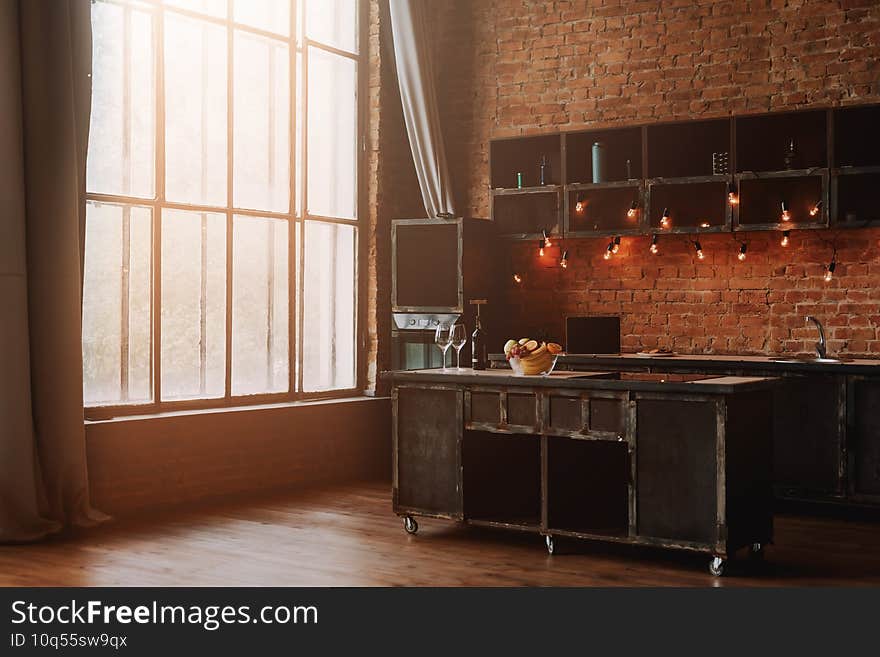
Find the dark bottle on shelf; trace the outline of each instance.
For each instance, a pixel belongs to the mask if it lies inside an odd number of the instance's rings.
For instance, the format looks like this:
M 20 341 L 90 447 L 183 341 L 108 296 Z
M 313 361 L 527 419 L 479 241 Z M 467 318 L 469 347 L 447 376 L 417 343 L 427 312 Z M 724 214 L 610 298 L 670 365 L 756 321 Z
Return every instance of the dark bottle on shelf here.
M 546 158 L 546 156 L 542 155 L 540 163 L 539 172 L 540 185 L 543 186 L 547 184 L 549 168 Z
M 475 370 L 483 370 L 487 369 L 488 363 L 488 354 L 486 340 L 486 335 L 481 326 L 480 310 L 480 306 L 486 304 L 486 300 L 471 300 L 470 303 L 476 306 L 475 330 L 472 335 L 472 368 Z

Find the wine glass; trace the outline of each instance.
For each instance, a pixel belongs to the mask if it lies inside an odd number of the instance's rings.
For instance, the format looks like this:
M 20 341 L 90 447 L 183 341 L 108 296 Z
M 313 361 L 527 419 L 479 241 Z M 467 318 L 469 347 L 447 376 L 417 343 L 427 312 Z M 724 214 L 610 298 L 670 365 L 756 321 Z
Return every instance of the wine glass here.
M 461 370 L 460 359 L 460 354 L 461 350 L 467 341 L 467 334 L 465 324 L 457 323 L 452 326 L 450 333 L 452 344 L 456 351 L 456 369 Z
M 437 327 L 435 335 L 435 344 L 441 349 L 443 356 L 443 369 L 446 370 L 446 352 L 452 343 L 451 326 L 447 323 L 440 323 Z

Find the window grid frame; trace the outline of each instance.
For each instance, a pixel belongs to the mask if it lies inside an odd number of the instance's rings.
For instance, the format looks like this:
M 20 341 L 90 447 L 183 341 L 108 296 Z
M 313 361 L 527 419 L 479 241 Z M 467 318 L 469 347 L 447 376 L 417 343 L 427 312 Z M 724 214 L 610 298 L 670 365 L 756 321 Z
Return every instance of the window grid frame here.
M 368 36 L 368 2 L 357 0 L 356 53 L 313 40 L 306 35 L 304 11 L 307 3 L 321 0 L 291 0 L 289 35 L 283 35 L 234 21 L 234 0 L 227 1 L 227 14 L 223 17 L 166 4 L 160 0 L 96 0 L 121 7 L 126 12 L 124 25 L 127 29 L 132 8 L 151 14 L 154 76 L 154 190 L 153 198 L 86 191 L 87 202 L 120 204 L 126 217 L 132 205 L 151 209 L 151 310 L 150 379 L 152 400 L 148 402 L 125 402 L 85 406 L 85 419 L 91 420 L 189 410 L 219 410 L 232 407 L 341 398 L 363 394 L 365 380 L 364 345 L 365 292 L 362 271 L 366 243 L 361 237 L 365 213 L 366 100 L 367 68 L 363 52 Z M 162 214 L 165 209 L 225 215 L 226 225 L 226 283 L 225 380 L 223 396 L 186 399 L 161 400 Z M 226 206 L 168 201 L 165 196 L 165 125 L 164 24 L 168 13 L 221 26 L 226 30 Z M 288 390 L 282 393 L 232 394 L 233 228 L 235 215 L 287 221 L 288 230 Z M 289 195 L 287 212 L 256 210 L 234 206 L 234 44 L 236 31 L 287 44 L 289 84 Z M 315 392 L 303 392 L 303 331 L 306 251 L 305 226 L 307 221 L 352 226 L 355 230 L 354 261 L 354 314 L 355 387 Z M 323 216 L 308 213 L 308 53 L 310 46 L 353 60 L 356 66 L 356 140 L 356 219 Z M 297 82 L 301 82 L 302 132 L 297 134 Z M 129 95 L 128 67 L 124 68 L 124 96 Z M 129 318 L 122 312 L 122 321 L 127 335 Z M 121 363 L 120 382 L 127 369 L 127 363 Z M 121 346 L 123 354 L 129 349 L 127 338 Z M 303 24 L 302 39 L 298 39 L 298 24 Z M 124 39 L 123 49 L 129 48 L 129 38 Z M 302 214 L 297 213 L 297 193 Z M 298 153 L 301 172 L 297 167 Z

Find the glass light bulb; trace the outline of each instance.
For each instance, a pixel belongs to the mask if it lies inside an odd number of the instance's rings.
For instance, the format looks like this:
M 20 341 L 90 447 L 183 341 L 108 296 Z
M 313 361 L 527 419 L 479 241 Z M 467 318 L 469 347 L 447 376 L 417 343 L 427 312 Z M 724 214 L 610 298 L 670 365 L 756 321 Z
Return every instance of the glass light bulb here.
M 791 214 L 789 210 L 783 210 L 781 216 L 782 222 L 786 222 L 790 221 L 791 218 Z
M 742 261 L 746 260 L 746 255 L 744 252 L 740 252 L 737 257 L 738 257 L 739 260 Z
M 652 243 L 650 246 L 650 252 L 653 254 L 658 254 L 659 250 L 657 245 Z
M 739 204 L 739 198 L 737 193 L 732 191 L 728 193 L 728 200 L 729 204 L 733 206 Z

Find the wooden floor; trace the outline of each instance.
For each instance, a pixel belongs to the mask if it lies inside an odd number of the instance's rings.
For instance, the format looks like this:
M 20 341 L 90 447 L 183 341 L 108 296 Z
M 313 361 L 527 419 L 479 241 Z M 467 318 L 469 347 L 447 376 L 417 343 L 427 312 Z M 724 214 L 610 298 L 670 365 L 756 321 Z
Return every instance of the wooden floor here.
M 93 530 L 32 545 L 0 546 L 0 585 L 143 586 L 213 585 L 386 586 L 581 586 L 880 585 L 880 523 L 799 516 L 778 516 L 776 545 L 769 547 L 766 562 L 756 568 L 745 563 L 720 580 L 707 575 L 705 556 L 577 542 L 559 544 L 557 554 L 549 556 L 538 536 L 461 526 L 444 521 L 422 520 L 418 536 L 405 535 L 400 519 L 392 514 L 387 484 L 326 489 L 181 512 L 176 515 L 115 523 Z

